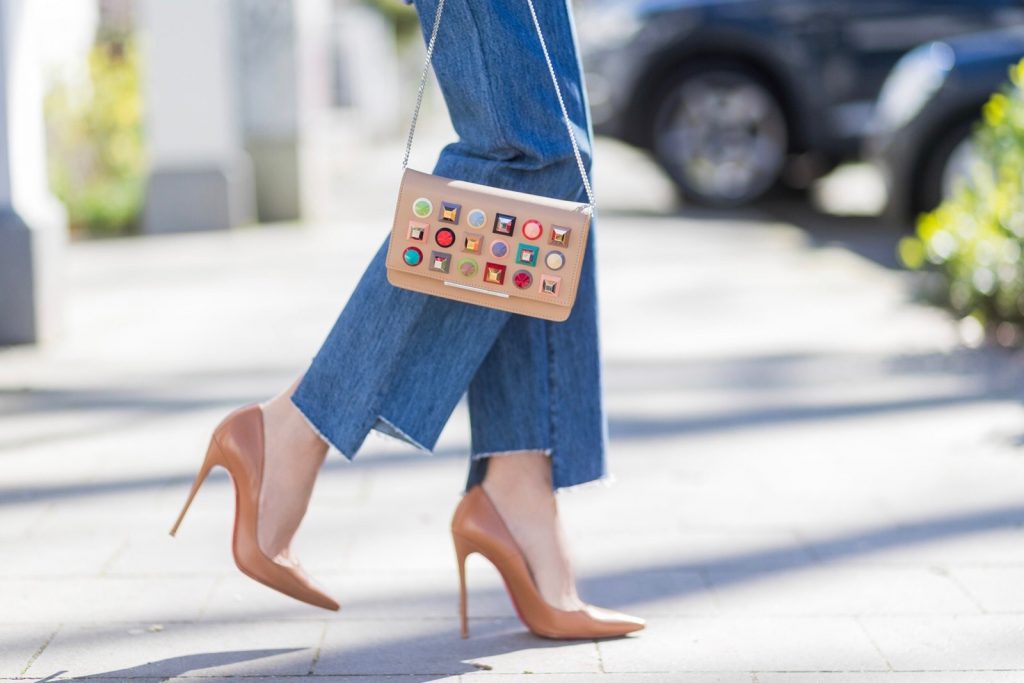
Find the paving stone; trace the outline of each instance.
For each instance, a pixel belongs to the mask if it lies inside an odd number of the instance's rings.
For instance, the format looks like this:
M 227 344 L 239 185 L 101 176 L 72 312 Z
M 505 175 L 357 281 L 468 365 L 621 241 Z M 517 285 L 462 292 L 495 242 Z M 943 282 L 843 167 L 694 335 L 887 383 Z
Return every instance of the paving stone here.
M 598 654 L 592 641 L 560 642 L 541 639 L 528 634 L 517 619 L 470 619 L 470 638 L 464 640 L 459 637 L 457 619 L 401 620 L 377 621 L 331 621 L 315 670 L 315 674 L 394 674 L 413 673 L 458 674 L 485 668 L 490 672 L 505 673 L 599 672 Z
M 602 642 L 599 646 L 605 672 L 659 672 L 761 670 L 883 669 L 886 665 L 854 619 L 829 617 L 693 617 L 676 619 L 661 618 L 649 620 L 647 628 L 637 636 Z
M 604 606 L 634 612 L 645 617 L 668 616 L 713 615 L 719 613 L 719 608 L 712 593 L 699 573 L 694 571 L 665 571 L 641 568 L 637 569 L 607 572 L 589 572 L 578 577 L 579 591 L 583 600 Z
M 24 502 L 17 502 L 13 499 L 4 500 L 0 496 L 0 517 L 4 521 L 0 529 L 0 540 L 6 544 L 22 537 L 31 531 L 41 518 L 47 514 L 49 504 L 45 502 L 28 501 Z
M 154 528 L 127 534 L 117 552 L 103 567 L 103 577 L 186 577 L 205 576 L 209 577 L 233 575 L 237 572 L 231 553 L 231 536 L 230 521 L 223 515 L 220 519 L 187 519 L 192 523 L 189 528 L 182 526 L 177 537 L 170 537 L 165 528 Z
M 695 683 L 754 683 L 753 674 L 745 672 L 728 672 L 707 671 L 690 673 L 641 673 L 635 672 L 627 674 L 531 674 L 527 675 L 505 674 L 496 674 L 484 672 L 464 674 L 461 679 L 465 683 L 476 680 L 498 683 L 582 683 L 592 681 L 603 683 Z
M 49 641 L 58 628 L 58 623 L 0 623 L 0 677 L 21 677 L 29 663 Z M 16 617 L 4 606 L 0 614 L 4 619 L 14 621 Z M 4 604 L 0 600 L 0 607 Z
M 896 614 L 976 614 L 981 610 L 955 582 L 942 572 L 925 568 L 908 567 L 836 567 L 825 564 L 794 571 L 712 571 L 708 573 L 718 605 L 724 613 L 816 615 Z
M 867 616 L 861 618 L 865 628 L 895 670 L 941 671 L 946 670 L 1024 670 L 1024 648 L 1019 647 L 1024 633 L 1024 615 L 985 615 L 934 616 L 926 617 L 897 617 Z
M 756 683 L 935 683 L 1017 683 L 1021 680 L 1023 671 L 1007 671 L 897 672 L 892 671 L 880 672 L 787 672 L 783 673 L 767 672 L 757 672 Z
M 962 585 L 971 596 L 978 601 L 985 611 L 996 613 L 1024 613 L 1024 566 L 953 566 L 948 569 L 950 577 Z
M 215 580 L 210 578 L 90 578 L 0 579 L 0 604 L 25 621 L 44 623 L 56 622 L 145 621 L 156 623 L 192 620 L 198 618 L 210 595 Z
M 19 578 L 55 577 L 62 576 L 98 576 L 125 543 L 119 534 L 95 530 L 90 533 L 82 533 L 70 531 L 44 534 L 31 533 L 4 543 L 4 561 L 0 563 L 0 577 Z
M 447 676 L 439 677 L 432 674 L 419 675 L 383 676 L 378 675 L 366 676 L 317 676 L 277 677 L 273 680 L 290 681 L 308 681 L 315 683 L 460 683 L 460 676 Z M 247 677 L 204 677 L 176 677 L 168 679 L 159 679 L 170 681 L 200 681 L 204 683 L 267 683 L 268 679 L 264 677 L 251 678 Z M 90 683 L 96 679 L 89 679 Z
M 395 571 L 397 550 L 402 547 L 401 560 L 397 565 L 404 571 L 414 573 L 426 571 L 439 573 L 452 570 L 456 561 L 450 537 L 441 530 L 425 533 L 362 534 L 355 539 L 342 566 L 347 572 L 368 573 L 378 571 Z
M 377 619 L 387 618 L 404 619 L 434 618 L 450 619 L 458 614 L 458 575 L 454 568 L 449 572 L 392 573 L 380 572 L 372 574 L 328 573 L 316 574 L 317 580 L 336 596 L 342 606 L 341 615 L 344 620 Z M 321 617 L 320 611 L 280 595 L 241 575 L 234 574 L 219 581 L 204 612 L 204 619 L 243 619 L 252 614 L 274 613 L 277 618 L 309 619 Z M 516 617 L 498 572 L 473 556 L 466 569 L 471 614 L 483 618 L 501 618 Z
M 716 568 L 798 568 L 817 562 L 791 531 L 747 531 L 704 529 L 619 532 L 603 533 L 589 524 L 570 541 L 579 558 L 577 563 L 589 570 L 606 567 L 636 567 L 636 557 L 643 556 L 643 567 L 668 571 L 692 571 Z
M 64 626 L 26 673 L 37 678 L 59 674 L 63 677 L 93 676 L 119 679 L 139 677 L 170 677 L 188 674 L 271 676 L 304 675 L 309 672 L 323 634 L 324 624 L 320 622 L 248 622 L 150 624 L 146 623 L 132 624 L 101 623 Z
M 1017 528 L 1018 522 L 1004 518 L 1002 508 L 994 507 L 992 511 L 969 509 L 959 513 L 947 514 L 942 518 L 913 526 L 905 523 L 882 529 L 866 529 L 859 533 L 854 533 L 839 541 L 823 542 L 808 538 L 808 546 L 824 561 L 841 560 L 846 563 L 882 564 L 953 565 L 967 561 L 986 564 L 1024 564 L 1024 528 Z M 997 528 L 986 529 L 989 524 Z

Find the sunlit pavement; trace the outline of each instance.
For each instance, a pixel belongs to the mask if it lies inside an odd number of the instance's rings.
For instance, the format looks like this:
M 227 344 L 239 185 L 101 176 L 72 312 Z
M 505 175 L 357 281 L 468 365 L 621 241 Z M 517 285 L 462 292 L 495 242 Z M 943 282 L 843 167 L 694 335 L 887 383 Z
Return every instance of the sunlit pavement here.
M 275 393 L 297 375 L 314 352 L 389 225 L 394 169 L 373 169 L 340 189 L 338 222 L 74 245 L 69 251 L 65 335 L 51 347 L 0 351 L 0 678 L 217 679 L 312 677 L 352 682 L 489 680 L 647 682 L 1024 681 L 1024 423 L 1020 400 L 1024 367 L 1014 355 L 960 347 L 955 327 L 940 312 L 911 302 L 905 275 L 884 265 L 893 237 L 866 219 L 837 219 L 770 209 L 722 214 L 674 211 L 664 182 L 640 159 L 610 146 L 598 156 L 603 208 L 598 230 L 613 485 L 584 487 L 560 496 L 585 598 L 648 617 L 646 633 L 610 642 L 557 643 L 530 637 L 516 619 L 493 568 L 473 557 L 470 574 L 471 639 L 459 640 L 456 617 L 457 579 L 447 525 L 466 472 L 467 418 L 460 406 L 432 458 L 374 436 L 356 462 L 328 461 L 297 544 L 300 557 L 344 603 L 337 615 L 294 603 L 240 576 L 230 559 L 231 489 L 223 473 L 206 484 L 175 540 L 166 534 L 200 461 L 210 429 L 231 407 Z

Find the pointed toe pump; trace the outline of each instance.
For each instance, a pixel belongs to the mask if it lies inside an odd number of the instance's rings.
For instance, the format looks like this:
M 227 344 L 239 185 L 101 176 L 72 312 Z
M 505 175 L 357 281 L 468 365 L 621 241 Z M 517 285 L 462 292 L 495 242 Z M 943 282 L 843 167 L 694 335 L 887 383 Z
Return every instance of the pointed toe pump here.
M 262 409 L 257 405 L 250 405 L 236 410 L 226 417 L 214 431 L 205 458 L 183 508 L 170 532 L 175 535 L 200 486 L 215 466 L 220 466 L 227 470 L 234 484 L 236 503 L 232 548 L 235 564 L 247 576 L 286 595 L 315 606 L 330 610 L 339 610 L 339 604 L 316 585 L 298 564 L 282 564 L 267 556 L 259 547 L 257 532 L 260 493 L 264 461 L 264 437 Z
M 644 620 L 619 612 L 588 605 L 579 610 L 567 611 L 552 607 L 542 597 L 533 579 L 525 558 L 494 505 L 481 486 L 477 485 L 470 489 L 457 507 L 452 523 L 452 531 L 458 564 L 460 584 L 460 613 L 462 638 L 468 638 L 467 595 L 465 577 L 465 560 L 471 553 L 479 553 L 492 563 L 502 576 L 513 604 L 522 622 L 536 635 L 554 639 L 589 639 L 618 637 L 645 628 Z

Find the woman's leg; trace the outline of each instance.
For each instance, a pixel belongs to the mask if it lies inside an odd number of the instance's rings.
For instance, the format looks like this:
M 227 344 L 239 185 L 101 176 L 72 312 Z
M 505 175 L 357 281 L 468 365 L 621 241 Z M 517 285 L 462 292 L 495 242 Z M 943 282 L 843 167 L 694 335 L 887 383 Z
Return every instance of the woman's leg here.
M 597 368 L 596 307 L 593 298 L 593 250 L 589 246 L 577 306 L 567 323 L 547 323 L 394 288 L 386 280 L 381 247 L 295 392 L 273 402 L 280 423 L 299 427 L 307 420 L 307 435 L 318 433 L 345 455 L 352 458 L 371 428 L 389 433 L 429 451 L 455 406 L 488 355 L 493 370 L 479 375 L 510 379 L 504 368 L 524 359 L 516 354 L 488 354 L 499 338 L 517 345 L 538 364 L 524 367 L 536 405 L 530 433 L 538 440 L 523 447 L 558 452 L 552 488 L 598 478 L 604 474 L 603 429 Z M 434 65 L 460 140 L 445 148 L 434 171 L 439 175 L 546 195 L 581 199 L 581 181 L 525 3 L 514 2 L 476 3 L 469 0 L 447 0 Z M 589 128 L 571 24 L 566 2 L 540 2 L 538 11 L 587 165 L 590 159 Z M 267 519 L 267 537 L 286 541 L 305 508 L 308 492 L 288 491 L 271 479 L 266 497 L 291 501 L 280 505 L 289 514 Z M 486 446 L 500 441 L 497 432 L 478 429 L 479 416 L 488 412 L 477 407 L 474 420 L 474 453 L 507 449 Z M 429 31 L 436 0 L 420 0 L 418 8 L 425 31 Z M 283 447 L 277 453 L 268 440 L 268 461 L 292 456 Z M 538 392 L 556 390 L 557 415 L 551 397 Z M 277 428 L 275 417 L 268 415 L 268 434 Z M 473 472 L 482 476 L 482 461 L 476 461 Z M 308 461 L 315 462 L 317 451 L 311 448 Z M 545 381 L 553 372 L 558 382 Z
M 285 550 L 304 513 L 328 442 L 349 459 L 354 457 L 371 428 L 392 435 L 425 451 L 432 450 L 439 434 L 510 314 L 399 289 L 387 282 L 384 261 L 386 242 L 371 262 L 304 376 L 292 387 L 264 405 L 266 475 L 262 485 L 259 532 L 261 548 L 272 557 Z
M 327 445 L 310 427 L 305 418 L 292 404 L 291 395 L 298 384 L 298 380 L 287 389 L 262 405 L 264 424 L 264 468 L 259 499 L 259 521 L 257 535 L 260 548 L 270 557 L 289 562 L 295 562 L 290 553 L 290 542 L 306 512 L 314 484 L 327 453 Z
M 588 249 L 574 311 L 567 322 L 558 323 L 513 316 L 503 329 L 469 386 L 469 402 L 472 432 L 472 451 L 468 487 L 481 482 L 525 554 L 542 595 L 550 605 L 569 611 L 580 607 L 566 542 L 560 523 L 553 489 L 591 481 L 605 476 L 605 435 L 601 396 L 593 251 Z M 527 372 L 526 368 L 539 368 L 543 372 Z
M 606 434 L 599 363 L 595 244 L 596 226 L 592 225 L 574 308 L 568 320 L 558 323 L 514 315 L 503 327 L 469 385 L 473 453 L 467 488 L 481 482 L 522 550 L 543 596 L 549 604 L 568 611 L 581 607 L 552 490 L 601 478 L 606 475 L 605 452 Z M 486 129 L 488 140 L 500 140 L 503 148 L 490 150 L 491 155 L 504 155 L 506 163 L 494 167 L 487 182 L 517 190 L 581 201 L 585 196 L 577 166 L 525 1 L 511 0 L 485 5 L 452 1 L 467 18 L 463 39 L 480 47 L 476 58 L 485 66 L 484 84 L 444 77 L 444 63 L 438 72 L 454 115 L 461 102 L 480 102 L 480 92 L 488 92 L 488 106 L 475 107 L 464 130 Z M 535 2 L 588 174 L 590 165 L 592 135 L 568 2 Z M 469 143 L 464 139 L 448 148 L 439 165 L 442 176 L 459 172 L 463 164 L 471 164 L 485 142 Z M 432 9 L 434 0 L 418 0 L 422 18 Z

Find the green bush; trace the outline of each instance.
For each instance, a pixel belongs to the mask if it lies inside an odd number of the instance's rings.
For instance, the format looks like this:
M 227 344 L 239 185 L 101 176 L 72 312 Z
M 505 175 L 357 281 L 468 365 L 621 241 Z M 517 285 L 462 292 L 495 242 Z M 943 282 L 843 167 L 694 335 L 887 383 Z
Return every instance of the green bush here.
M 915 237 L 906 238 L 900 242 L 900 259 L 910 268 L 927 270 L 934 273 L 930 294 L 961 318 L 972 317 L 1002 342 L 1019 343 L 1024 322 L 1024 213 L 1024 60 L 1010 68 L 1010 83 L 990 98 L 983 110 L 983 118 L 971 137 L 977 155 L 968 176 L 959 182 L 952 195 L 933 211 L 920 216 Z
M 414 7 L 399 0 L 365 0 L 366 4 L 378 10 L 394 27 L 396 37 L 399 42 L 404 43 L 418 36 L 420 27 L 419 19 Z
M 89 80 L 85 87 L 75 87 L 66 82 L 57 82 L 47 94 L 45 104 L 48 150 L 48 167 L 51 189 L 67 208 L 72 233 L 99 236 L 119 235 L 136 231 L 143 200 L 145 172 L 141 98 L 137 50 L 131 40 L 121 37 L 111 39 L 99 37 L 89 56 L 88 69 Z

